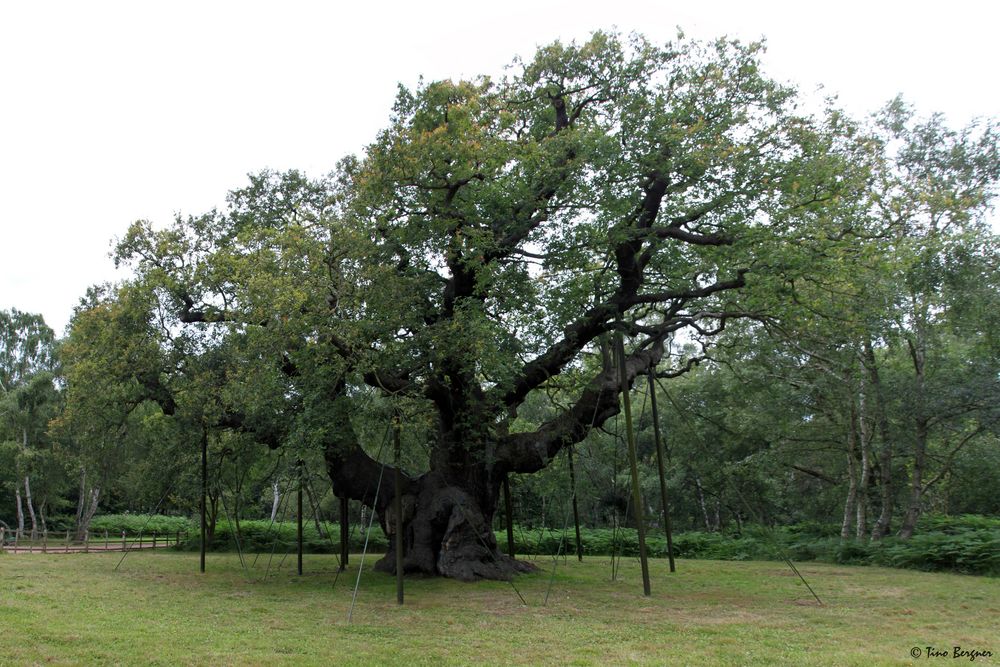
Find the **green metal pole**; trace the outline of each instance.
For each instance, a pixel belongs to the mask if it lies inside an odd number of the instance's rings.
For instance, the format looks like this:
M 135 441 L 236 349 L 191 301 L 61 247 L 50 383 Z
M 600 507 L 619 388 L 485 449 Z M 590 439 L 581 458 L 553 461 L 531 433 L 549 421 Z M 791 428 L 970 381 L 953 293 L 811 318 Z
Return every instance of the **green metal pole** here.
M 348 527 L 349 517 L 349 509 L 347 496 L 340 497 L 340 540 L 341 560 L 340 569 L 345 570 L 348 563 L 349 551 L 349 531 Z
M 394 471 L 394 510 L 396 521 L 395 531 L 396 571 L 397 605 L 404 605 L 403 558 L 403 527 L 402 504 L 402 483 L 400 467 L 400 454 L 401 450 L 400 435 L 401 426 L 399 415 L 393 417 Z
M 572 506 L 575 529 L 576 549 L 578 561 L 582 562 L 583 558 L 583 554 L 577 496 L 575 472 L 573 454 L 573 446 L 567 447 L 567 454 L 572 494 Z
M 207 535 L 206 524 L 207 484 L 207 434 L 203 431 L 201 445 L 201 493 L 200 516 L 200 572 L 205 574 L 206 568 L 206 539 Z
M 644 515 L 639 480 L 636 448 L 633 430 L 630 397 L 627 379 L 626 362 L 623 338 L 620 330 L 616 338 L 619 361 L 620 384 L 623 397 L 632 486 L 634 514 L 636 520 L 643 582 L 644 596 L 651 596 L 651 591 L 645 537 Z
M 654 368 L 650 367 L 648 371 L 648 389 L 650 396 L 656 448 L 656 452 L 662 507 L 667 544 L 667 549 L 670 572 L 676 572 L 672 539 L 672 526 L 665 477 L 665 462 L 664 448 L 661 436 L 660 426 L 655 388 L 655 375 Z
M 303 574 L 303 476 L 302 469 L 303 463 L 301 459 L 297 461 L 298 473 L 297 508 L 297 571 L 300 576 Z
M 512 508 L 511 495 L 509 483 L 509 478 L 506 473 L 503 480 L 503 489 L 505 505 L 506 525 L 508 548 L 508 553 L 511 559 L 515 559 L 515 546 L 513 533 L 512 516 Z

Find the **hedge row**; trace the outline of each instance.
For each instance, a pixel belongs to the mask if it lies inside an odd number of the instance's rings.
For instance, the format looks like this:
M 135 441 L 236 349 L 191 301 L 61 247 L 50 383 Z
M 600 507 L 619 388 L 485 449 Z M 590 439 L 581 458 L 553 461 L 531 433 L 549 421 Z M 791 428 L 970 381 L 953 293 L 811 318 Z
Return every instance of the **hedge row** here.
M 1000 576 L 1000 520 L 983 517 L 929 517 L 922 527 L 929 530 L 906 540 L 891 537 L 878 542 L 843 540 L 831 533 L 830 525 L 804 524 L 773 529 L 754 526 L 745 528 L 739 535 L 698 532 L 678 533 L 673 540 L 675 556 L 679 558 L 726 560 L 778 560 L 786 557 L 796 561 L 817 561 L 843 564 L 870 565 Z M 271 524 L 267 521 L 243 521 L 240 525 L 240 546 L 244 551 L 286 553 L 296 549 L 296 526 L 290 522 Z M 575 552 L 574 530 L 514 528 L 515 552 L 527 555 L 550 555 Z M 629 557 L 638 555 L 638 541 L 635 529 L 582 529 L 581 539 L 584 555 L 608 556 L 613 552 Z M 311 522 L 304 527 L 304 549 L 310 553 L 335 553 L 339 551 L 339 526 L 325 523 L 323 536 Z M 236 548 L 235 531 L 229 523 L 219 523 L 210 549 L 214 551 L 230 551 Z M 662 532 L 652 530 L 646 535 L 649 554 L 654 557 L 666 557 L 666 539 Z M 388 546 L 386 536 L 376 523 L 371 532 L 367 549 L 372 552 L 383 552 Z M 364 547 L 364 532 L 356 527 L 351 532 L 350 548 L 353 553 Z M 506 550 L 506 531 L 498 531 L 495 536 L 502 549 Z M 197 533 L 192 529 L 191 538 L 183 548 L 197 549 Z

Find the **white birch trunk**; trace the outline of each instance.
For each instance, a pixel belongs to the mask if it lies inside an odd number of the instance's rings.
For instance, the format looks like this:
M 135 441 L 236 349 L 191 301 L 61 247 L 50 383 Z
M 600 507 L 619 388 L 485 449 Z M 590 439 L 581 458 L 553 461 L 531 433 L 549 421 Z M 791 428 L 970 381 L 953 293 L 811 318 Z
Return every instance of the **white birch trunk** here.
M 25 475 L 24 479 L 25 497 L 25 502 L 30 516 L 31 524 L 31 539 L 35 541 L 38 537 L 38 527 L 36 514 L 33 506 L 30 485 L 29 476 Z
M 19 488 L 16 485 L 15 488 L 17 521 L 16 538 L 19 540 L 23 538 L 25 524 L 23 506 Z
M 79 532 L 80 525 L 82 521 L 86 500 L 86 469 L 81 466 L 80 473 L 80 480 L 78 500 L 75 522 L 75 531 Z
M 86 537 L 91 522 L 98 508 L 100 493 L 100 488 L 95 488 L 91 490 L 88 499 L 88 503 L 83 515 L 81 522 L 76 531 L 76 541 L 83 541 Z
M 275 521 L 281 497 L 279 489 L 279 485 L 276 481 L 272 484 L 273 494 L 273 499 L 271 515 L 270 520 L 272 524 Z
M 871 478 L 871 456 L 870 451 L 871 437 L 866 416 L 866 398 L 863 389 L 859 395 L 859 410 L 858 421 L 860 454 L 861 456 L 856 509 L 856 526 L 855 537 L 860 540 L 865 538 L 868 532 L 869 490 Z

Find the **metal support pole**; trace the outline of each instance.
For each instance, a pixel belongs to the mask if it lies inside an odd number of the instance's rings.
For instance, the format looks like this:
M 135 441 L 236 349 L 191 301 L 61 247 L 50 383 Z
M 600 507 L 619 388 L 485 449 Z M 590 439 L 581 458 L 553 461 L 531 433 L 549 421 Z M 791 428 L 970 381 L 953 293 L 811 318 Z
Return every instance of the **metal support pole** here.
M 297 507 L 297 572 L 300 577 L 303 573 L 303 476 L 302 469 L 303 463 L 300 458 L 297 462 L 298 474 Z
M 572 494 L 572 506 L 575 529 L 576 550 L 578 561 L 582 562 L 583 558 L 583 553 L 578 506 L 576 486 L 576 480 L 573 455 L 573 446 L 567 447 L 567 454 Z
M 207 502 L 207 434 L 203 430 L 201 445 L 201 492 L 200 515 L 200 572 L 205 574 L 206 568 L 206 547 L 207 531 L 206 524 Z
M 506 473 L 503 480 L 503 490 L 505 505 L 506 525 L 508 548 L 508 553 L 511 559 L 515 559 L 515 546 L 513 533 L 512 514 L 512 508 L 511 495 L 508 475 Z
M 403 562 L 403 549 L 402 482 L 400 466 L 401 440 L 400 436 L 401 426 L 399 415 L 395 414 L 393 418 L 394 472 L 394 496 L 393 500 L 396 523 L 395 528 L 395 564 L 396 576 L 397 604 L 402 605 L 404 601 Z
M 340 550 L 341 554 L 340 565 L 340 570 L 345 570 L 348 564 L 349 552 L 349 530 L 348 526 L 349 520 L 349 502 L 347 496 L 340 497 Z
M 650 597 L 651 591 L 645 537 L 644 514 L 639 481 L 636 446 L 634 437 L 629 389 L 627 379 L 626 360 L 624 348 L 623 336 L 619 330 L 616 339 L 619 362 L 620 385 L 623 398 L 633 497 L 633 507 L 637 528 L 644 595 Z
M 676 572 L 672 539 L 672 528 L 665 476 L 665 459 L 663 442 L 661 435 L 655 387 L 655 375 L 654 368 L 650 367 L 648 371 L 648 389 L 650 396 L 654 432 L 661 499 L 667 545 L 667 550 L 670 572 Z

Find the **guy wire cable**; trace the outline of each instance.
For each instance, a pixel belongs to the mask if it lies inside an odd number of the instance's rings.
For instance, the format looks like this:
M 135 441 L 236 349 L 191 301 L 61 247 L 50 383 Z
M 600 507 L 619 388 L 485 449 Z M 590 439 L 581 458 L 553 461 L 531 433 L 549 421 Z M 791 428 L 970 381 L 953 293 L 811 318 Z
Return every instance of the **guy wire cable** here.
M 460 503 L 455 503 L 455 507 L 457 507 L 462 514 L 465 520 L 473 529 L 477 537 L 486 550 L 494 562 L 499 566 L 499 562 L 493 552 L 486 543 L 479 532 L 475 530 L 474 525 L 470 520 L 464 509 Z M 528 605 L 525 599 L 516 586 L 513 581 L 513 574 L 505 580 L 511 585 L 511 586 L 521 601 L 523 605 L 527 607 Z
M 281 510 L 281 521 L 278 523 L 282 523 L 285 515 L 286 502 L 289 494 L 289 490 L 293 480 L 290 477 L 286 484 L 284 492 L 279 500 L 278 510 Z M 277 516 L 277 512 L 274 513 L 264 534 L 264 540 L 270 538 L 275 521 L 275 516 Z M 261 553 L 257 552 L 250 567 L 254 568 Z M 272 546 L 272 554 L 278 539 L 280 532 L 275 534 Z
M 173 481 L 169 484 L 167 489 L 154 507 L 151 513 L 147 516 L 146 520 L 140 528 L 139 534 L 141 538 L 146 526 L 155 514 L 174 486 L 177 482 L 177 476 L 173 475 Z M 117 563 L 113 571 L 118 571 L 125 558 L 132 549 L 132 544 L 129 544 L 118 563 Z
M 781 551 L 779 555 L 781 559 L 799 578 L 819 604 L 823 605 L 822 601 L 798 569 L 791 561 L 784 549 L 780 544 L 776 547 Z M 759 517 L 736 486 L 727 480 L 726 480 L 730 487 L 735 491 L 737 495 L 757 522 L 774 536 L 774 530 L 761 522 Z M 657 383 L 663 391 L 668 400 L 673 406 L 677 413 L 688 426 L 692 426 L 690 420 L 677 404 L 657 377 Z M 776 545 L 779 541 L 775 540 Z
M 555 577 L 558 564 L 559 555 L 562 553 L 562 548 L 565 541 L 565 535 L 568 524 L 568 520 L 570 512 L 568 508 L 565 513 L 563 530 L 561 535 L 557 552 L 554 558 L 554 562 L 553 567 L 547 588 L 545 597 L 543 602 L 543 606 L 547 606 L 547 603 Z
M 252 581 L 250 574 L 245 561 L 239 536 L 239 531 L 236 530 L 233 535 L 241 565 L 245 576 L 248 581 Z M 216 485 L 216 489 L 222 502 L 223 507 L 227 521 L 232 531 L 235 527 L 227 507 L 224 490 L 221 487 L 221 480 L 217 480 Z
M 274 555 L 276 551 L 276 547 L 279 539 L 280 533 L 276 532 L 273 540 L 264 575 L 262 577 L 261 581 L 266 580 L 269 575 L 270 570 Z M 279 502 L 279 508 L 281 512 L 281 516 L 280 523 L 283 524 L 288 508 L 288 500 L 290 496 L 288 492 L 290 486 L 292 482 L 292 478 L 290 478 L 286 487 L 286 492 Z
M 358 574 L 354 590 L 347 620 L 348 625 L 351 621 L 359 587 L 368 545 L 371 529 L 375 514 L 375 508 L 373 507 L 369 520 L 369 524 L 366 533 L 361 562 L 359 565 Z M 375 502 L 377 502 L 381 486 L 383 476 L 386 466 L 382 462 L 378 482 L 375 493 Z
M 374 460 L 378 463 L 381 459 L 381 455 L 385 445 L 388 441 L 389 435 L 391 428 L 391 421 L 387 423 L 383 438 L 378 449 Z M 353 536 L 357 527 L 357 523 L 352 524 L 348 539 L 348 543 Z M 338 569 L 331 587 L 335 587 L 340 575 L 343 570 Z M 367 496 L 367 493 L 371 486 L 369 481 L 366 486 L 364 496 Z M 379 485 L 381 482 L 381 476 L 384 471 L 380 471 Z M 379 490 L 377 488 L 375 496 L 377 500 Z M 366 539 L 365 546 L 367 546 L 368 536 L 366 532 Z M 360 566 L 359 568 L 359 579 L 360 577 Z M 356 598 L 356 588 L 354 595 Z M 352 607 L 353 609 L 353 600 Z

